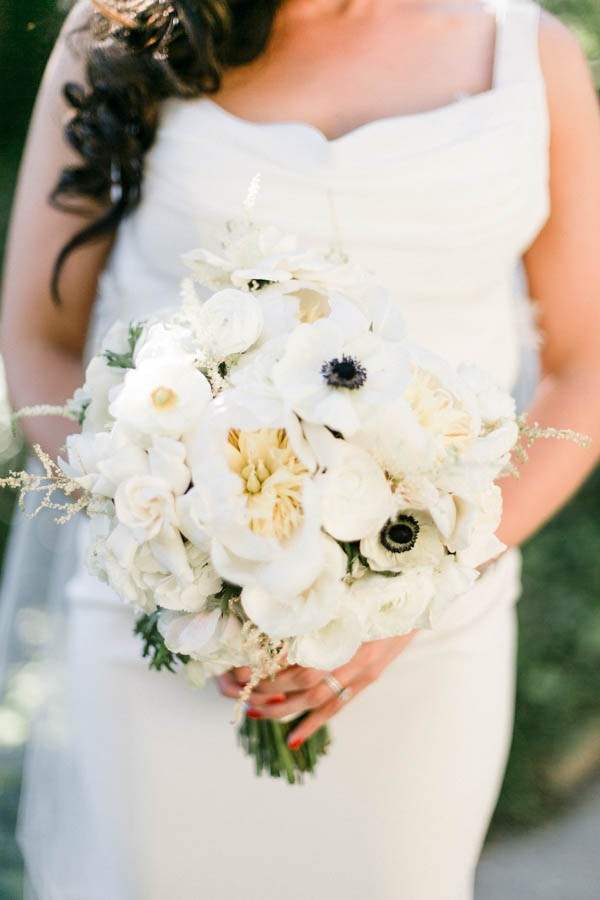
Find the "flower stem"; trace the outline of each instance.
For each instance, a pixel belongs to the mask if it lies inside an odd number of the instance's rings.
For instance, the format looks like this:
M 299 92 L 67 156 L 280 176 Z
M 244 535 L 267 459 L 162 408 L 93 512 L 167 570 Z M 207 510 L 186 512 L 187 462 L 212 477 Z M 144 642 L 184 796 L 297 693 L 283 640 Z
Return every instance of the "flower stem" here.
M 238 730 L 238 736 L 241 744 L 247 755 L 254 758 L 256 775 L 260 775 L 266 772 L 276 778 L 284 777 L 289 784 L 300 784 L 305 773 L 315 774 L 319 757 L 325 754 L 330 743 L 328 728 L 322 727 L 303 743 L 301 747 L 294 751 L 287 745 L 287 737 L 305 716 L 305 714 L 290 723 L 284 723 L 271 720 L 254 720 L 245 716 Z

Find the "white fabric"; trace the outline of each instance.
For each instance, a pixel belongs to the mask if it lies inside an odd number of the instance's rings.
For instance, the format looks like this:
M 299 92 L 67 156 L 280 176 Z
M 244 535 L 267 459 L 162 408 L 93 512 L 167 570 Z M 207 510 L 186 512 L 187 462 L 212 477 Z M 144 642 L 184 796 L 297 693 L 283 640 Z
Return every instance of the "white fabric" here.
M 255 778 L 230 725 L 231 705 L 211 686 L 199 693 L 168 674 L 148 673 L 131 630 L 132 613 L 80 567 L 66 589 L 70 607 L 64 717 L 59 728 L 49 707 L 31 745 L 19 831 L 36 900 L 222 900 L 272 898 L 331 900 L 470 900 L 473 871 L 501 782 L 512 724 L 516 600 L 519 593 L 520 554 L 513 549 L 491 568 L 451 611 L 439 632 L 422 632 L 376 683 L 350 703 L 331 725 L 336 743 L 315 780 L 300 788 Z M 257 125 L 228 114 L 209 99 L 165 102 L 157 141 L 148 155 L 143 204 L 122 226 L 100 286 L 89 348 L 117 315 L 127 319 L 176 302 L 178 283 L 185 271 L 179 254 L 200 244 L 213 244 L 224 221 L 238 215 L 250 180 L 260 171 L 263 185 L 254 218 L 298 233 L 311 245 L 340 244 L 352 259 L 372 269 L 405 314 L 410 336 L 457 363 L 467 359 L 489 369 L 502 386 L 516 388 L 521 348 L 519 303 L 526 303 L 520 259 L 548 217 L 548 116 L 537 46 L 539 6 L 522 0 L 501 8 L 494 89 L 431 112 L 379 120 L 331 142 L 312 126 L 296 123 Z M 52 733 L 54 752 L 47 752 L 47 734 Z

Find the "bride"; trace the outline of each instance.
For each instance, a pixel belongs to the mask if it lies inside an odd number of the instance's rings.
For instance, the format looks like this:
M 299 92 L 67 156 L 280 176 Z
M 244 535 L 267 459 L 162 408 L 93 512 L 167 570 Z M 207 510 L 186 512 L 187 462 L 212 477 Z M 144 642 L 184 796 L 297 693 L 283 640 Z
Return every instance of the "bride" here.
M 63 402 L 82 381 L 84 363 L 113 319 L 138 317 L 175 301 L 183 251 L 214 243 L 223 224 L 237 214 L 254 174 L 263 174 L 256 219 L 298 234 L 307 245 L 338 249 L 373 271 L 403 312 L 411 337 L 457 364 L 465 359 L 487 368 L 502 387 L 515 390 L 519 374 L 519 304 L 535 305 L 541 334 L 541 382 L 531 402 L 532 419 L 600 437 L 597 397 L 600 391 L 600 116 L 589 70 L 572 34 L 531 0 L 497 0 L 493 7 L 466 0 L 83 0 L 71 13 L 49 63 L 32 121 L 13 217 L 4 290 L 2 345 L 14 406 Z M 438 630 L 366 644 L 334 674 L 294 667 L 253 691 L 252 716 L 276 718 L 313 709 L 291 735 L 297 745 L 332 717 L 335 747 L 314 780 L 298 788 L 255 778 L 230 728 L 231 702 L 248 672 L 231 671 L 198 694 L 184 682 L 148 671 L 131 630 L 131 611 L 84 570 L 85 522 L 79 523 L 80 561 L 64 589 L 69 602 L 64 726 L 49 746 L 38 736 L 30 746 L 20 832 L 32 897 L 38 900 L 257 900 L 261 898 L 361 900 L 467 900 L 472 897 L 473 874 L 502 778 L 511 735 L 520 545 L 574 493 L 598 458 L 565 442 L 538 442 L 519 482 L 503 480 L 504 513 L 499 535 L 508 548 L 457 602 Z M 67 425 L 54 419 L 31 419 L 26 436 L 56 454 L 66 438 Z

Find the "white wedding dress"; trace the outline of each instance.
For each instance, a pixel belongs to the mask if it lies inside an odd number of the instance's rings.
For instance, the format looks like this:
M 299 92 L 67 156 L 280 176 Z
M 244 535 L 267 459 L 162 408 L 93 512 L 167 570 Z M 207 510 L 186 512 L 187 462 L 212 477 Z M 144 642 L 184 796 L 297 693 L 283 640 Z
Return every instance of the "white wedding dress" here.
M 515 605 L 520 589 L 520 552 L 511 549 L 455 605 L 438 631 L 421 633 L 374 684 L 346 706 L 332 724 L 334 745 L 315 778 L 300 787 L 253 776 L 252 763 L 237 747 L 231 705 L 212 684 L 197 692 L 179 677 L 148 671 L 132 631 L 133 614 L 80 564 L 67 586 L 69 609 L 65 703 L 60 726 L 46 708 L 30 746 L 19 834 L 27 863 L 31 897 L 46 900 L 470 900 L 473 872 L 500 786 L 511 736 L 514 691 Z M 142 205 L 122 226 L 100 285 L 89 348 L 114 319 L 138 317 L 177 301 L 182 251 L 214 242 L 225 221 L 239 215 L 250 180 L 260 171 L 263 181 L 254 219 L 297 233 L 308 245 L 340 245 L 350 258 L 374 271 L 405 315 L 410 336 L 456 363 L 467 359 L 489 370 L 501 386 L 514 389 L 519 371 L 519 262 L 548 217 L 548 114 L 537 44 L 539 7 L 528 0 L 514 0 L 498 18 L 494 88 L 433 111 L 373 121 L 334 141 L 304 123 L 253 124 L 228 113 L 209 99 L 165 101 L 157 139 L 148 156 Z M 83 520 L 79 528 L 82 558 L 86 528 Z

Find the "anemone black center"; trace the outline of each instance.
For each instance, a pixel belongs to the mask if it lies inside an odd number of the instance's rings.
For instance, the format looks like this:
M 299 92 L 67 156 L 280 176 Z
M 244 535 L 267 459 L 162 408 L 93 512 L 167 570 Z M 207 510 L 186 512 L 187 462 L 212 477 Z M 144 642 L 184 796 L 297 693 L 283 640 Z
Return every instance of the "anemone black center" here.
M 380 541 L 386 550 L 397 554 L 409 551 L 414 547 L 420 530 L 419 524 L 413 516 L 407 515 L 400 515 L 388 521 L 382 530 L 380 536 Z
M 321 370 L 322 375 L 329 386 L 336 387 L 341 387 L 353 390 L 362 387 L 365 383 L 367 379 L 367 372 L 360 362 L 352 357 L 344 355 L 340 359 L 335 358 L 323 364 Z
M 273 283 L 273 282 L 267 279 L 252 279 L 248 284 L 249 290 L 252 292 L 257 292 Z

